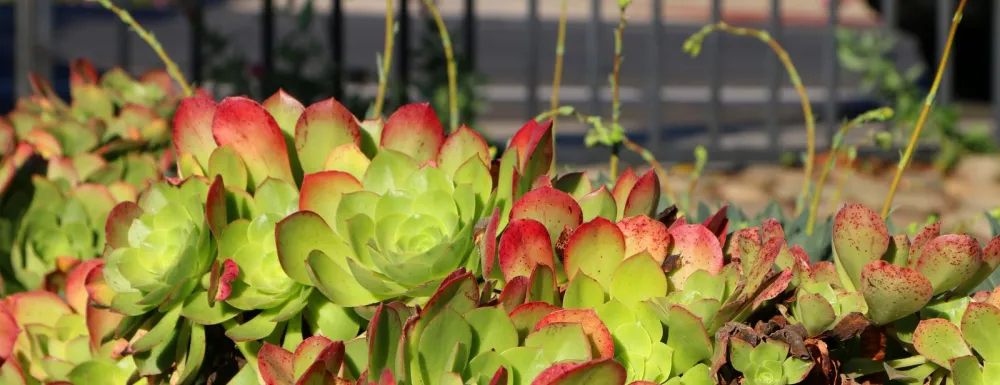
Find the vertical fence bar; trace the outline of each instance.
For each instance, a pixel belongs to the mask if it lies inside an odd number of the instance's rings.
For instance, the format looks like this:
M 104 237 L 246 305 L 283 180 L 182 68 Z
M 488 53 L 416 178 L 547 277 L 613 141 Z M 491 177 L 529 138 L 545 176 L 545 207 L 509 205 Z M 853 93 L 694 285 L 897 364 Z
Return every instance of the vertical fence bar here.
M 192 82 L 197 85 L 201 85 L 203 76 L 204 56 L 202 40 L 204 39 L 205 25 L 203 1 L 195 1 L 188 6 L 189 18 L 189 22 L 191 29 L 189 44 L 191 59 L 191 68 Z
M 400 84 L 396 87 L 397 105 L 401 105 L 409 102 L 409 93 L 410 79 L 409 75 L 410 51 L 410 29 L 409 2 L 406 0 L 400 0 L 398 5 L 399 11 L 398 22 L 399 28 L 399 32 L 396 38 L 396 44 L 398 50 L 395 56 L 399 59 L 393 61 L 398 63 L 396 67 Z
M 131 58 L 132 54 L 131 45 L 131 35 L 128 24 L 117 22 L 116 25 L 116 34 L 118 47 L 117 52 L 118 56 L 117 60 L 117 64 L 127 72 L 131 72 Z M 121 0 L 119 2 L 121 9 L 130 10 L 132 2 L 131 0 Z
M 823 69 L 826 87 L 827 98 L 825 104 L 824 114 L 826 118 L 826 138 L 831 139 L 838 127 L 839 82 L 840 74 L 840 66 L 838 62 L 836 32 L 839 26 L 839 0 L 829 0 L 827 28 L 824 45 L 824 51 L 825 65 Z
M 538 97 L 537 93 L 539 81 L 539 68 L 538 64 L 539 54 L 538 40 L 539 32 L 538 0 L 528 0 L 527 20 L 528 28 L 527 27 L 528 52 L 526 56 L 526 72 L 527 76 L 526 87 L 526 105 L 525 112 L 527 116 L 526 120 L 531 120 L 537 115 Z
M 466 71 L 473 72 L 475 71 L 476 58 L 476 21 L 475 0 L 466 0 L 465 3 L 464 30 L 464 52 L 466 64 Z
M 991 73 L 992 83 L 992 93 L 991 100 L 993 112 L 994 128 L 993 134 L 996 141 L 1000 144 L 1000 51 L 997 47 L 1000 42 L 1000 5 L 995 4 L 992 8 L 992 35 L 992 39 L 994 47 L 992 51 L 992 69 Z
M 955 7 L 955 2 L 952 0 L 938 0 L 936 3 L 936 16 L 935 37 L 936 42 L 935 46 L 938 60 L 942 57 L 947 40 L 952 20 Z M 953 83 L 951 63 L 951 57 L 944 70 L 937 98 L 941 104 L 946 104 L 951 102 L 953 97 Z M 928 63 L 931 66 L 930 71 L 936 71 L 936 63 Z
M 780 106 L 780 98 L 783 81 L 782 70 L 780 59 L 774 55 L 764 55 L 767 59 L 768 69 L 769 98 L 767 124 L 769 149 L 776 153 L 780 148 L 780 129 L 779 124 Z M 771 0 L 771 7 L 769 29 L 772 38 L 781 41 L 783 32 L 783 24 L 781 7 L 782 5 L 782 0 Z
M 720 143 L 721 109 L 722 73 L 722 51 L 721 47 L 722 41 L 722 34 L 716 34 L 709 35 L 710 73 L 710 105 L 708 121 L 709 141 L 709 149 L 710 153 L 716 152 Z M 713 0 L 711 13 L 712 17 L 712 22 L 716 23 L 722 20 L 722 0 Z
M 263 64 L 264 70 L 262 85 L 261 90 L 263 95 L 268 96 L 273 93 L 272 86 L 272 82 L 274 66 L 273 50 L 274 44 L 274 35 L 275 13 L 273 0 L 264 0 L 261 24 L 261 59 Z
M 41 76 L 47 79 L 51 79 L 53 74 L 54 64 L 53 13 L 54 0 L 35 0 L 36 4 L 36 24 L 35 29 L 37 34 L 35 43 L 36 65 L 35 71 Z
M 649 47 L 646 53 L 649 60 L 648 74 L 646 79 L 647 87 L 645 98 L 648 104 L 648 123 L 649 139 L 645 146 L 655 153 L 661 145 L 661 114 L 662 102 L 660 93 L 662 89 L 660 73 L 661 69 L 660 46 L 662 30 L 662 0 L 652 0 L 652 15 L 650 29 Z
M 31 86 L 28 77 L 24 75 L 36 69 L 35 53 L 36 31 L 36 16 L 38 3 L 34 0 L 17 0 L 15 7 L 15 15 L 14 19 L 15 27 L 15 44 L 14 67 L 15 81 L 14 98 L 31 95 Z
M 344 61 L 344 47 L 345 39 L 344 32 L 345 30 L 342 0 L 333 0 L 328 29 L 331 55 L 334 68 L 333 90 L 333 96 L 338 99 L 342 99 L 344 94 L 344 83 L 345 71 L 347 67 Z
M 586 75 L 589 93 L 589 100 L 588 105 L 590 114 L 600 114 L 600 59 L 601 55 L 599 42 L 602 25 L 602 21 L 600 13 L 600 0 L 591 0 L 590 5 L 590 19 L 586 31 Z

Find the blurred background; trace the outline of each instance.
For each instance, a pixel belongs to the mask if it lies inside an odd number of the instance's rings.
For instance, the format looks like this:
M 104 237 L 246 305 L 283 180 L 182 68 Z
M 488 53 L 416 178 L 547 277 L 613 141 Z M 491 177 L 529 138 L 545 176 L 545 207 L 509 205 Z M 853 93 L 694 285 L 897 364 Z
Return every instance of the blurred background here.
M 768 46 L 752 38 L 718 33 L 710 35 L 700 56 L 693 58 L 682 51 L 682 42 L 706 24 L 722 20 L 734 25 L 765 29 L 786 48 L 802 79 L 817 120 L 817 145 L 822 152 L 842 122 L 870 109 L 887 105 L 897 110 L 894 120 L 886 124 L 873 124 L 853 131 L 846 142 L 857 143 L 873 174 L 899 159 L 896 144 L 905 144 L 926 95 L 958 0 L 634 0 L 628 9 L 621 80 L 622 122 L 631 138 L 680 171 L 695 159 L 694 146 L 706 146 L 710 165 L 743 170 L 738 178 L 699 184 L 708 195 L 754 207 L 771 198 L 782 200 L 781 183 L 793 198 L 801 181 L 793 179 L 751 189 L 732 181 L 743 178 L 762 184 L 797 164 L 806 142 L 802 106 L 783 66 Z M 377 89 L 377 56 L 383 52 L 385 0 L 115 0 L 158 38 L 189 79 L 217 96 L 246 95 L 261 101 L 280 87 L 306 103 L 333 96 L 363 117 Z M 561 1 L 557 0 L 436 0 L 457 50 L 461 121 L 502 145 L 523 123 L 549 108 Z M 928 170 L 928 179 L 910 183 L 930 185 L 911 201 L 900 195 L 904 216 L 913 204 L 913 219 L 977 201 L 961 191 L 983 191 L 983 201 L 965 209 L 971 215 L 995 208 L 1000 187 L 949 186 L 940 176 L 969 174 L 971 180 L 1000 177 L 1000 162 L 995 159 L 1000 103 L 991 102 L 1000 89 L 996 46 L 1000 13 L 990 0 L 969 0 L 947 72 L 918 153 L 916 170 Z M 17 97 L 29 94 L 28 71 L 50 77 L 58 92 L 68 98 L 68 62 L 86 56 L 102 71 L 119 66 L 134 74 L 164 66 L 156 54 L 112 15 L 96 4 L 81 1 L 0 0 L 0 111 L 11 110 Z M 560 103 L 590 114 L 611 115 L 609 75 L 613 67 L 613 31 L 618 21 L 617 0 L 569 0 L 567 33 Z M 387 112 L 406 102 L 432 101 L 443 121 L 447 119 L 445 55 L 438 34 L 421 0 L 393 0 L 398 23 Z M 560 120 L 557 139 L 560 163 L 597 166 L 607 161 L 607 149 L 584 147 L 585 125 L 565 117 Z M 846 189 L 844 199 L 870 200 L 872 207 L 880 206 L 888 180 Z M 962 163 L 962 159 L 993 159 L 988 161 Z

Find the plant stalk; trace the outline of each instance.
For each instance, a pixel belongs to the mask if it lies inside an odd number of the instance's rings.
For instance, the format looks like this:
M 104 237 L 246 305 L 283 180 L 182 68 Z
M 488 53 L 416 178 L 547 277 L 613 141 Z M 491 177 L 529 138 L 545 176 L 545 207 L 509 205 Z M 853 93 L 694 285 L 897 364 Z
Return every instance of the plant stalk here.
M 552 120 L 552 131 L 553 139 L 556 135 L 558 114 L 556 112 L 559 106 L 560 90 L 564 58 L 567 17 L 567 0 L 562 0 L 560 14 L 560 18 L 557 41 L 555 64 L 550 109 L 553 113 Z M 556 150 L 554 146 L 553 150 L 552 167 L 554 169 L 556 162 Z
M 459 124 L 459 120 L 457 82 L 457 72 L 456 63 L 454 58 L 453 47 L 447 28 L 438 10 L 431 0 L 423 0 L 428 8 L 438 28 L 447 59 L 447 66 L 449 90 L 449 120 L 450 132 L 454 132 L 458 130 Z
M 923 107 L 916 124 L 911 135 L 910 140 L 900 161 L 888 193 L 885 200 L 881 214 L 883 218 L 888 217 L 894 196 L 897 190 L 903 174 L 911 158 L 921 131 L 926 121 L 935 98 L 948 61 L 958 25 L 960 22 L 963 14 L 963 10 L 967 0 L 961 0 L 954 14 L 950 30 L 930 92 L 925 99 Z
M 611 129 L 613 133 L 616 130 L 620 129 L 620 112 L 621 108 L 620 93 L 620 73 L 622 58 L 622 36 L 627 23 L 625 15 L 625 7 L 621 7 L 620 12 L 619 23 L 615 33 L 614 59 L 612 77 L 612 120 Z M 610 176 L 612 182 L 616 182 L 617 180 L 620 146 L 616 143 L 611 150 Z
M 734 27 L 722 21 L 712 25 L 707 26 L 690 38 L 685 44 L 685 50 L 690 50 L 696 56 L 700 50 L 700 45 L 705 35 L 720 30 L 734 35 L 754 37 L 768 45 L 776 54 L 788 73 L 789 79 L 796 90 L 800 99 L 805 120 L 807 135 L 807 158 L 804 165 L 804 180 L 802 189 L 799 197 L 805 197 L 809 191 L 815 160 L 815 121 L 810 101 L 796 68 L 784 48 L 765 31 L 750 28 Z M 797 217 L 803 209 L 802 205 L 797 205 L 795 213 Z
M 129 12 L 116 6 L 109 0 L 95 0 L 105 8 L 116 14 L 120 20 L 131 27 L 139 36 L 143 40 L 152 48 L 164 63 L 168 72 L 180 86 L 185 96 L 189 97 L 194 95 L 192 87 L 186 80 L 178 68 L 177 64 L 166 54 L 162 46 L 154 36 L 144 28 L 133 18 Z
M 373 114 L 375 118 L 381 117 L 384 105 L 393 52 L 394 36 L 393 26 L 394 24 L 394 0 L 386 0 L 385 41 L 384 53 L 381 71 L 379 75 L 379 84 Z

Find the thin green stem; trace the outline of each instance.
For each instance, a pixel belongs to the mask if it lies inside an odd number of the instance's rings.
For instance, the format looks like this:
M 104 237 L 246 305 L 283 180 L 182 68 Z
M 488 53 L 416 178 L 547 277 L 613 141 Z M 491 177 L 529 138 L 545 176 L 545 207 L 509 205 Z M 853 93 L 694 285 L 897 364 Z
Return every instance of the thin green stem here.
M 829 202 L 829 207 L 836 208 L 836 207 L 847 181 L 854 171 L 854 165 L 857 153 L 857 148 L 853 146 L 848 149 L 848 162 L 846 170 L 842 173 L 832 196 Z
M 154 36 L 144 28 L 126 11 L 116 6 L 109 0 L 95 0 L 105 8 L 116 14 L 120 20 L 131 27 L 157 54 L 164 63 L 168 72 L 180 86 L 185 96 L 194 96 L 192 87 L 186 80 L 183 75 L 179 70 L 177 65 L 165 52 L 162 46 Z
M 393 5 L 396 0 L 386 0 L 385 35 L 385 51 L 383 57 L 383 61 L 381 64 L 381 72 L 379 75 L 379 84 L 374 109 L 374 117 L 379 118 L 382 114 L 392 60 L 394 39 L 394 10 Z
M 457 70 L 454 56 L 452 43 L 446 26 L 441 16 L 432 0 L 423 0 L 432 15 L 438 28 L 446 56 L 449 88 L 449 113 L 450 119 L 449 124 L 451 133 L 457 131 L 459 126 L 459 120 L 457 82 Z
M 567 17 L 567 0 L 562 0 L 560 14 L 560 18 L 557 41 L 556 54 L 550 109 L 552 112 L 556 111 L 559 105 L 560 93 L 560 89 L 564 59 Z M 554 114 L 552 121 L 552 134 L 554 138 L 556 134 L 558 114 Z M 552 156 L 553 169 L 556 162 L 555 148 L 553 148 L 553 158 Z
M 686 41 L 684 45 L 684 50 L 696 56 L 700 52 L 701 44 L 705 36 L 715 31 L 723 31 L 734 35 L 754 37 L 768 45 L 776 54 L 788 73 L 791 82 L 799 96 L 805 120 L 807 135 L 807 157 L 804 167 L 804 180 L 802 189 L 799 197 L 805 197 L 809 191 L 815 160 L 815 121 L 810 102 L 800 76 L 785 49 L 765 31 L 750 28 L 734 27 L 724 22 L 719 22 L 705 27 Z M 796 216 L 800 214 L 803 208 L 800 203 L 796 208 Z
M 924 102 L 923 108 L 911 135 L 910 140 L 897 168 L 893 181 L 885 200 L 881 214 L 883 218 L 888 217 L 894 196 L 897 190 L 903 174 L 911 158 L 921 131 L 925 123 L 937 93 L 944 71 L 946 67 L 958 25 L 962 19 L 963 10 L 967 0 L 961 0 L 955 12 L 949 33 L 931 89 Z
M 620 74 L 622 59 L 622 37 L 627 24 L 625 14 L 626 6 L 620 7 L 619 23 L 615 33 L 614 59 L 612 77 L 612 121 L 611 128 L 613 132 L 620 129 L 620 112 L 621 108 L 620 93 Z M 616 144 L 612 149 L 610 169 L 612 183 L 617 180 L 619 146 Z
M 893 110 L 889 108 L 879 108 L 881 109 L 872 110 L 858 116 L 841 126 L 836 134 L 833 138 L 830 154 L 825 166 L 821 172 L 816 184 L 816 189 L 812 197 L 812 202 L 810 206 L 806 230 L 807 235 L 813 235 L 817 213 L 822 194 L 822 189 L 825 184 L 828 175 L 835 163 L 841 146 L 846 138 L 846 136 L 851 129 L 867 122 L 875 120 L 882 121 L 889 119 L 893 115 Z

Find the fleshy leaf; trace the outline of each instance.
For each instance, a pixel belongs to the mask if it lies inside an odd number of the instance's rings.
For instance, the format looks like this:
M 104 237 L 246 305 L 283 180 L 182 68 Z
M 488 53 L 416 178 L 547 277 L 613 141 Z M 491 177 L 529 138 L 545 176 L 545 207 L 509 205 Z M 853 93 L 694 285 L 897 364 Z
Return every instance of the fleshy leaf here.
M 293 367 L 293 353 L 286 350 L 278 346 L 265 342 L 258 353 L 258 369 L 261 377 L 267 385 L 289 385 L 295 383 Z
M 310 105 L 304 110 L 299 118 L 295 128 L 295 145 L 305 174 L 315 173 L 323 170 L 330 153 L 339 146 L 350 143 L 360 147 L 362 145 L 360 129 L 357 121 L 350 111 L 335 99 L 331 98 Z
M 551 187 L 543 187 L 527 193 L 514 203 L 510 215 L 511 222 L 520 219 L 532 219 L 544 224 L 553 246 L 567 226 L 572 229 L 582 224 L 582 212 L 580 206 L 570 195 Z
M 633 188 L 639 180 L 639 177 L 630 166 L 619 176 L 612 191 L 617 207 L 616 218 L 619 219 L 624 217 L 625 210 L 627 202 Z
M 305 106 L 299 101 L 290 95 L 282 89 L 280 89 L 261 103 L 262 105 L 274 118 L 282 132 L 288 137 L 294 137 L 297 122 L 305 109 Z
M 661 297 L 667 295 L 668 285 L 667 280 L 661 269 L 661 263 L 656 261 L 646 251 L 625 260 L 615 271 L 610 288 L 611 297 L 619 300 L 626 304 L 639 302 L 656 297 Z
M 942 318 L 934 318 L 921 321 L 913 332 L 914 349 L 930 361 L 941 366 L 949 367 L 952 359 L 972 354 L 962 337 L 962 332 L 952 323 Z
M 922 254 L 923 249 L 927 243 L 941 235 L 940 233 L 941 223 L 939 222 L 935 222 L 925 227 L 918 232 L 911 243 L 910 252 L 909 267 L 913 268 Z
M 243 97 L 228 97 L 218 104 L 212 124 L 212 133 L 218 145 L 231 145 L 235 151 L 245 161 L 250 177 L 249 185 L 255 187 L 269 177 L 285 181 L 290 184 L 295 185 L 284 136 L 275 120 L 261 105 L 250 99 Z
M 929 302 L 933 294 L 933 288 L 930 282 L 919 273 L 912 269 L 891 264 L 885 261 L 878 260 L 868 264 L 861 273 L 860 290 L 864 296 L 867 303 L 872 321 L 877 325 L 883 325 L 901 318 L 920 310 L 923 306 Z
M 553 187 L 569 194 L 578 200 L 594 190 L 593 184 L 589 178 L 586 171 L 580 172 L 572 172 L 561 175 L 557 178 L 553 184 Z
M 533 380 L 532 385 L 624 385 L 627 380 L 626 368 L 612 358 L 605 358 L 581 363 L 577 362 L 564 362 L 555 364 L 542 372 Z
M 1000 309 L 991 304 L 980 302 L 973 302 L 968 305 L 963 316 L 961 323 L 961 330 L 964 338 L 978 354 L 984 358 L 984 361 L 994 363 L 1000 361 L 1000 336 L 997 332 L 1000 328 Z
M 632 188 L 625 202 L 622 218 L 638 215 L 654 216 L 660 197 L 660 182 L 655 170 L 651 169 L 638 179 Z
M 479 133 L 464 125 L 462 125 L 458 130 L 448 135 L 443 144 L 437 157 L 437 164 L 447 175 L 453 177 L 460 166 L 473 157 L 477 157 L 485 164 L 489 164 L 490 159 L 489 154 L 489 146 Z
M 569 238 L 564 253 L 564 265 L 568 279 L 572 281 L 577 273 L 581 272 L 597 281 L 602 288 L 610 289 L 615 268 L 621 263 L 625 256 L 627 241 L 617 226 L 606 219 L 599 217 L 591 221 L 580 225 Z
M 696 270 L 704 270 L 714 275 L 721 272 L 724 261 L 722 250 L 717 237 L 699 224 L 685 224 L 672 227 L 669 231 L 673 241 L 671 254 L 680 254 L 680 267 L 672 272 L 669 277 L 674 288 L 683 289 L 686 278 Z
M 937 237 L 926 244 L 923 249 L 914 269 L 928 279 L 934 288 L 934 294 L 938 294 L 955 288 L 975 275 L 982 263 L 982 251 L 977 240 L 967 235 L 950 234 Z
M 579 204 L 581 208 L 583 221 L 590 221 L 597 217 L 601 217 L 613 221 L 617 221 L 617 207 L 615 199 L 603 184 L 596 190 L 585 195 L 579 199 Z
M 553 252 L 547 231 L 542 223 L 531 219 L 512 220 L 501 236 L 499 244 L 499 264 L 504 276 L 505 281 L 509 281 L 517 276 L 529 276 L 536 265 L 545 265 L 554 268 Z
M 212 152 L 217 146 L 212 129 L 213 120 L 217 107 L 214 101 L 205 97 L 190 97 L 182 100 L 174 115 L 174 122 L 173 140 L 175 150 L 179 157 L 188 154 L 192 154 L 203 169 L 209 165 L 209 158 Z
M 638 215 L 625 218 L 618 222 L 617 225 L 624 237 L 626 246 L 624 254 L 625 258 L 627 258 L 642 252 L 647 252 L 658 263 L 662 263 L 666 258 L 671 245 L 671 237 L 666 226 L 660 222 L 644 215 Z
M 415 162 L 419 164 L 429 160 L 437 160 L 440 150 L 445 140 L 443 128 L 440 120 L 429 103 L 404 105 L 392 114 L 386 122 L 381 134 L 380 145 L 384 148 L 394 150 L 409 155 Z
M 550 324 L 567 322 L 572 323 L 580 323 L 591 342 L 593 357 L 608 358 L 614 357 L 615 352 L 613 339 L 607 328 L 593 309 L 564 309 L 552 312 L 544 317 L 535 325 L 534 330 L 536 331 Z
M 876 213 L 870 209 L 859 204 L 848 204 L 835 215 L 832 233 L 834 251 L 850 280 L 856 288 L 860 285 L 862 269 L 870 262 L 878 260 L 887 250 L 889 243 L 889 232 L 884 220 Z
M 308 174 L 304 177 L 300 193 L 299 209 L 315 212 L 328 224 L 337 222 L 337 212 L 344 194 L 360 191 L 363 189 L 361 182 L 349 174 L 341 171 L 324 171 L 319 173 Z
M 358 180 L 362 180 L 367 169 L 370 164 L 370 160 L 361 150 L 358 146 L 352 143 L 347 143 L 333 149 L 326 159 L 323 169 L 325 171 L 342 171 L 348 173 Z
M 115 249 L 128 246 L 128 233 L 133 221 L 137 219 L 143 214 L 143 210 L 135 203 L 126 201 L 118 204 L 114 207 L 108 215 L 107 221 L 105 225 L 106 241 L 108 246 Z

